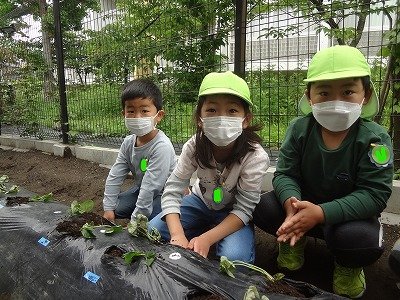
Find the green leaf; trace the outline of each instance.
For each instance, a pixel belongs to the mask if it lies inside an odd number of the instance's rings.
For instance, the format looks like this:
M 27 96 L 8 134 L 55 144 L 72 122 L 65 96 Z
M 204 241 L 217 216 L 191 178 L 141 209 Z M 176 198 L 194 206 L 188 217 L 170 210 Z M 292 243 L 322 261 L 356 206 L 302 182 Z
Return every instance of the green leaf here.
M 149 267 L 153 264 L 156 258 L 156 256 L 155 252 L 151 251 L 146 252 L 133 250 L 135 251 L 130 251 L 122 255 L 124 259 L 127 264 L 131 264 L 133 261 L 137 261 L 138 260 L 142 257 L 145 257 L 145 264 Z
M 133 261 L 137 261 L 140 257 L 145 256 L 145 252 L 137 251 L 130 251 L 124 254 L 123 253 L 123 257 L 125 261 L 127 264 L 131 264 Z
M 233 278 L 235 278 L 234 273 L 236 269 L 234 265 L 231 261 L 228 260 L 226 256 L 221 256 L 220 261 L 220 270 L 223 274 L 224 273 Z
M 256 287 L 252 285 L 251 287 L 250 285 L 246 292 L 244 296 L 243 300 L 259 300 L 260 298 L 260 296 Z
M 132 221 L 127 224 L 127 226 L 128 232 L 133 236 L 138 237 L 137 222 L 133 221 Z
M 390 55 L 390 49 L 387 47 L 385 46 L 381 48 L 381 56 L 384 57 L 389 57 Z
M 79 212 L 79 204 L 77 200 L 73 200 L 75 201 L 72 201 L 70 211 L 71 209 L 71 214 L 74 215 L 78 214 Z
M 146 257 L 146 261 L 145 264 L 149 267 L 153 264 L 156 258 L 156 253 L 152 251 L 148 251 L 150 252 L 146 252 L 145 259 Z
M 82 236 L 88 239 L 96 238 L 96 237 L 93 232 L 94 226 L 93 222 L 89 223 L 85 223 L 81 228 L 81 230 Z
M 148 219 L 145 215 L 141 214 L 137 214 L 135 221 L 137 222 L 138 231 L 142 233 L 146 233 L 148 229 Z
M 86 212 L 91 212 L 93 210 L 94 206 L 94 201 L 92 200 L 86 200 L 80 203 L 80 213 L 82 214 Z
M 142 214 L 138 214 L 135 219 L 128 223 L 127 228 L 129 233 L 133 236 L 138 237 L 140 236 L 148 238 L 150 241 L 159 242 L 161 239 L 161 235 L 156 228 L 152 228 L 150 232 L 148 230 L 148 218 Z
M 92 200 L 86 200 L 80 203 L 76 200 L 74 200 L 71 204 L 71 214 L 74 215 L 78 215 L 83 214 L 83 213 L 92 211 L 92 210 L 94 206 L 94 201 Z
M 50 193 L 42 195 L 43 196 L 36 195 L 32 197 L 31 197 L 30 201 L 37 202 L 48 202 L 52 200 L 53 200 L 53 195 L 51 191 Z
M 273 275 L 274 280 L 277 281 L 282 279 L 286 276 L 282 273 L 277 273 Z
M 153 241 L 157 242 L 161 241 L 161 235 L 157 229 L 153 227 L 148 235 L 147 235 L 150 240 Z
M 115 226 L 107 226 L 105 230 L 105 234 L 108 235 L 115 234 L 113 233 L 118 233 L 123 231 L 123 227 L 121 225 L 117 225 Z
M 19 186 L 15 185 L 13 185 L 9 190 L 4 193 L 7 194 L 14 194 L 19 192 Z
M 6 175 L 2 175 L 0 178 L 0 184 L 5 183 L 9 181 L 9 177 Z

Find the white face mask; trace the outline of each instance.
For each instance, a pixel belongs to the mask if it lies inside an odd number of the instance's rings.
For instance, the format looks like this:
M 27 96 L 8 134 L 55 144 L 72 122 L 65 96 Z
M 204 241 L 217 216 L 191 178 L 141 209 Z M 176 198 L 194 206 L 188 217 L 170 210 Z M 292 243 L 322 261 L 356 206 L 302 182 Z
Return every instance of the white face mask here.
M 343 131 L 349 128 L 359 118 L 361 114 L 362 104 L 347 102 L 345 101 L 335 100 L 326 102 L 318 103 L 311 105 L 313 115 L 319 124 L 330 131 L 335 132 Z
M 242 131 L 242 123 L 245 118 L 235 117 L 231 117 L 220 116 L 216 117 L 206 117 L 202 119 L 203 125 L 203 130 L 205 135 L 214 145 L 219 146 L 226 146 L 234 141 L 241 135 Z
M 128 129 L 132 133 L 140 137 L 145 135 L 149 133 L 153 130 L 155 129 L 155 125 L 154 120 L 158 113 L 153 117 L 133 118 L 125 118 L 125 124 Z

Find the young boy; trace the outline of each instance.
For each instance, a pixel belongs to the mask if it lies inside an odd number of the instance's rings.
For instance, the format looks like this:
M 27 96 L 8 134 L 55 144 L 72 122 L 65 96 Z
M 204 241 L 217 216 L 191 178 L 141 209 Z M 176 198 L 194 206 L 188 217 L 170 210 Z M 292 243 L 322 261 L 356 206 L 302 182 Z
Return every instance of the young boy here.
M 307 78 L 307 89 L 298 107 L 305 116 L 297 118 L 291 122 L 280 150 L 276 171 L 273 180 L 274 191 L 263 195 L 254 213 L 254 224 L 271 234 L 276 234 L 279 243 L 278 266 L 291 271 L 300 269 L 304 262 L 304 250 L 306 242 L 306 235 L 325 239 L 327 246 L 335 256 L 335 266 L 333 276 L 333 292 L 353 298 L 361 297 L 366 289 L 366 285 L 363 267 L 376 261 L 383 254 L 382 239 L 382 228 L 378 218 L 385 207 L 391 192 L 393 172 L 393 154 L 391 140 L 385 129 L 371 120 L 378 111 L 378 99 L 370 78 L 371 73 L 370 68 L 363 54 L 354 47 L 344 46 L 335 46 L 317 52 L 310 63 Z
M 116 218 L 129 218 L 134 219 L 139 212 L 150 219 L 161 212 L 161 195 L 166 181 L 176 164 L 176 159 L 173 145 L 167 136 L 160 130 L 155 127 L 162 119 L 164 115 L 162 108 L 162 98 L 161 91 L 152 81 L 145 79 L 137 79 L 126 84 L 123 89 L 121 97 L 122 113 L 125 118 L 125 126 L 133 133 L 125 138 L 120 148 L 116 161 L 112 167 L 106 180 L 103 204 L 105 218 L 112 221 Z M 130 171 L 134 177 L 134 186 L 127 191 L 121 193 L 121 186 Z

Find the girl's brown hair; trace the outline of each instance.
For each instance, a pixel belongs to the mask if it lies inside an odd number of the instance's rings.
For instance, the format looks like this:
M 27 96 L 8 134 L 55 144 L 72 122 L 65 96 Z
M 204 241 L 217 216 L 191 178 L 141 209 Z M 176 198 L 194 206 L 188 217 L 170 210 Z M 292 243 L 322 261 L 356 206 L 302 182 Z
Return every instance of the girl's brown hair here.
M 213 145 L 211 141 L 205 136 L 201 126 L 198 125 L 201 123 L 201 110 L 207 96 L 201 96 L 198 101 L 194 116 L 194 121 L 196 125 L 195 150 L 195 160 L 201 168 L 208 168 L 212 169 L 216 167 L 211 164 L 213 157 L 212 151 Z M 262 124 L 253 124 L 247 128 L 243 128 L 243 132 L 236 140 L 233 148 L 233 152 L 229 159 L 225 162 L 227 167 L 228 167 L 235 163 L 241 163 L 241 161 L 248 152 L 255 151 L 255 144 L 260 144 L 262 140 L 260 136 L 256 132 L 262 129 Z M 232 95 L 241 101 L 245 111 L 245 114 L 251 114 L 249 104 L 240 98 Z

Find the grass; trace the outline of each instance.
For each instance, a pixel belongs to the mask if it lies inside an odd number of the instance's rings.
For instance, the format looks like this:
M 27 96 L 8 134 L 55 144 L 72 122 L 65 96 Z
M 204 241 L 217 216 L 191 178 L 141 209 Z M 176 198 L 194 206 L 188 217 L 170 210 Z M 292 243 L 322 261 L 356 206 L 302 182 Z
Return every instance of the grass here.
M 69 128 L 70 132 L 91 134 L 96 137 L 123 137 L 128 134 L 124 124 L 119 97 L 120 93 L 120 86 L 111 84 L 104 85 L 76 86 L 67 86 L 67 105 Z M 37 127 L 41 126 L 58 130 L 60 126 L 60 101 L 45 101 L 39 91 L 27 95 L 17 91 L 16 103 L 6 107 L 3 122 L 12 124 Z M 195 131 L 193 124 L 193 112 L 195 107 L 195 103 L 184 103 L 168 99 L 164 105 L 166 114 L 159 126 L 171 139 L 175 143 L 184 143 Z M 274 119 L 281 119 L 279 123 L 273 123 L 268 120 L 268 116 L 262 115 L 256 108 L 254 118 L 255 122 L 260 122 L 264 124 L 264 128 L 260 133 L 265 144 L 272 147 L 277 146 L 284 136 L 289 118 L 282 114 Z M 53 98 L 58 99 L 58 94 Z

